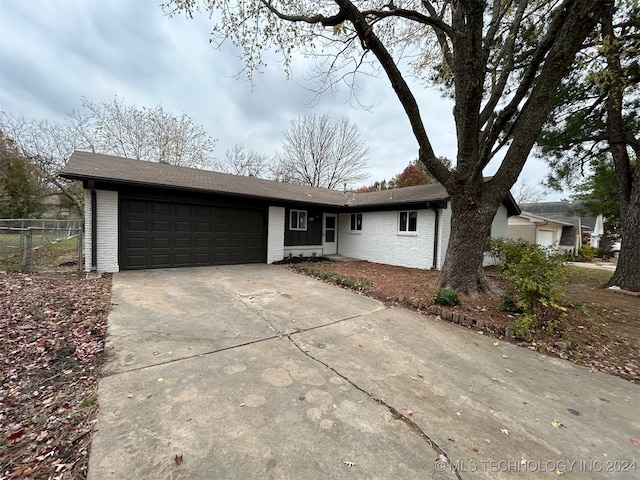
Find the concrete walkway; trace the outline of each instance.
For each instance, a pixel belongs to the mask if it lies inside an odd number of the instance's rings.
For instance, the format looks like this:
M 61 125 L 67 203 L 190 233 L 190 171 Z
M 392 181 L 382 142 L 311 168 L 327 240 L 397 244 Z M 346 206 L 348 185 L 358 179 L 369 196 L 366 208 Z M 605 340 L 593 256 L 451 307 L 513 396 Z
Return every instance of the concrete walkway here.
M 373 300 L 275 266 L 253 265 L 118 273 L 113 277 L 114 308 L 109 318 L 108 343 L 109 358 L 99 388 L 100 413 L 90 455 L 89 479 L 302 479 L 557 478 L 638 478 L 640 466 L 640 387 L 620 379 L 486 337 L 470 330 Z
M 576 267 L 583 268 L 612 271 L 610 272 L 616 271 L 616 263 L 612 261 L 608 262 L 600 261 L 596 261 L 592 262 L 569 262 L 569 264 Z

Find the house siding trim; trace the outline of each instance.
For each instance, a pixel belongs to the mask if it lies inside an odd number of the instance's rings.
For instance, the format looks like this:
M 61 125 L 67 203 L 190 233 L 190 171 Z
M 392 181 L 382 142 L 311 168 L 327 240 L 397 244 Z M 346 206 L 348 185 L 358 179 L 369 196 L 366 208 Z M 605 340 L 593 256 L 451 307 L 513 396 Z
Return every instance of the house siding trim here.
M 85 190 L 85 270 L 90 271 L 95 261 L 92 257 L 94 241 L 96 241 L 96 255 L 95 264 L 98 272 L 114 273 L 119 271 L 118 258 L 118 191 L 96 190 L 96 233 L 97 239 L 92 238 L 93 227 L 92 208 L 92 198 L 90 190 Z

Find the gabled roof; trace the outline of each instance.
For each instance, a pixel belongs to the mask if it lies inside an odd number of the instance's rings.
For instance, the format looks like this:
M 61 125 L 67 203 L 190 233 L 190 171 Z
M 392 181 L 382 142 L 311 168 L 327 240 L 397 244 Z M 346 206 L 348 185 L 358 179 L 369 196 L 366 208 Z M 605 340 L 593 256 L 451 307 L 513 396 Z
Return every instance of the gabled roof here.
M 521 209 L 526 212 L 541 216 L 557 222 L 566 222 L 577 227 L 579 223 L 582 228 L 592 230 L 595 224 L 596 217 L 588 213 L 586 208 L 582 202 L 571 202 L 562 201 L 558 202 L 525 203 L 520 205 Z
M 307 186 L 197 169 L 94 153 L 75 151 L 60 174 L 64 178 L 86 181 L 90 180 L 121 185 L 134 185 L 167 188 L 177 190 L 206 192 L 234 196 L 336 207 L 366 208 L 413 204 L 441 202 L 448 200 L 449 196 L 441 184 L 424 185 L 364 193 L 343 192 L 335 190 Z M 504 202 L 511 214 L 520 212 L 510 193 Z
M 213 192 L 238 196 L 275 199 L 325 205 L 341 206 L 348 202 L 347 195 L 339 191 L 268 180 L 158 163 L 100 154 L 76 151 L 72 155 L 60 175 L 71 180 L 90 180 L 129 185 L 140 185 L 192 191 Z
M 551 218 L 547 216 L 537 215 L 526 211 L 522 211 L 519 216 L 528 218 L 531 222 L 536 223 L 542 223 L 549 222 L 557 224 L 563 226 L 575 226 L 571 223 L 563 220 L 555 219 Z

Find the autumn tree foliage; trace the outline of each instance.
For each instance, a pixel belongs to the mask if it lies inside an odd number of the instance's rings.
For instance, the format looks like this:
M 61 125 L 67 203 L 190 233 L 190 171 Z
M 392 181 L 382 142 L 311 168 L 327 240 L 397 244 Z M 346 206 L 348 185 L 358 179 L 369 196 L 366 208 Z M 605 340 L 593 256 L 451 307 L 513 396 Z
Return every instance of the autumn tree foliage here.
M 543 124 L 553 105 L 554 93 L 572 66 L 576 53 L 613 0 L 424 0 L 420 2 L 389 2 L 337 0 L 324 2 L 276 0 L 218 1 L 170 0 L 163 6 L 169 14 L 184 13 L 191 17 L 201 9 L 212 17 L 214 42 L 230 40 L 239 46 L 248 74 L 265 66 L 263 55 L 266 49 L 280 53 L 286 69 L 300 54 L 317 59 L 316 70 L 325 74 L 319 90 L 327 90 L 342 80 L 351 87 L 369 75 L 381 73 L 386 76 L 405 112 L 419 147 L 418 158 L 449 193 L 451 202 L 451 234 L 439 285 L 467 293 L 490 291 L 492 286 L 485 276 L 482 266 L 485 240 L 498 208 L 519 176 Z M 441 89 L 454 100 L 453 117 L 456 126 L 457 156 L 454 168 L 449 168 L 440 160 L 423 120 L 428 108 L 420 108 L 413 85 L 408 80 L 417 76 L 429 86 Z M 487 183 L 483 180 L 485 168 L 493 159 L 499 164 L 495 174 Z
M 393 185 L 397 188 L 437 183 L 437 180 L 428 171 L 423 163 L 417 159 L 412 162 L 399 174 L 392 180 Z M 447 167 L 451 167 L 451 162 L 445 158 L 440 159 Z

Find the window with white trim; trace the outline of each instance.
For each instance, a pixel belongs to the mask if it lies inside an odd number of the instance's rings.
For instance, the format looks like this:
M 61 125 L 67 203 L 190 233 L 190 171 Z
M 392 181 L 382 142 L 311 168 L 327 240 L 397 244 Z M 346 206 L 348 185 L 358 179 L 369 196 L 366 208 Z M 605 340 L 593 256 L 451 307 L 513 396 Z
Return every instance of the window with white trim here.
M 303 210 L 290 210 L 290 219 L 289 226 L 290 230 L 307 231 L 307 211 Z
M 362 229 L 362 214 L 360 213 L 355 213 L 350 215 L 350 231 L 361 231 Z
M 401 232 L 417 232 L 417 211 L 403 211 L 399 213 L 399 226 L 398 230 Z

